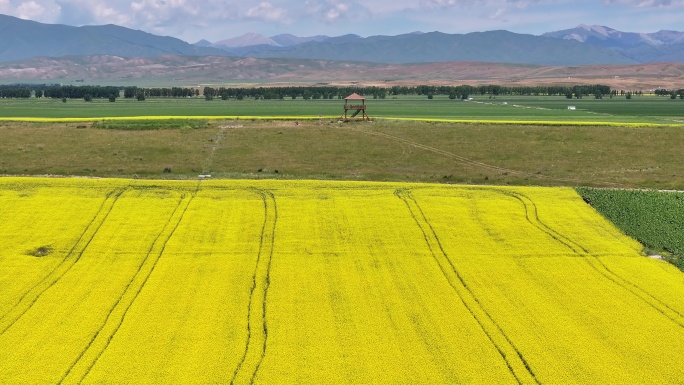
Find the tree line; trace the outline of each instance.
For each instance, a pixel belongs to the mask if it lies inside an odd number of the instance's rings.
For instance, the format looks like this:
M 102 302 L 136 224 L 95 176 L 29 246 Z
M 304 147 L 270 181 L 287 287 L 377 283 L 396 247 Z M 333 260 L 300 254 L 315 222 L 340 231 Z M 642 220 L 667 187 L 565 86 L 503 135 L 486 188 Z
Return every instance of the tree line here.
M 667 89 L 657 89 L 654 91 L 655 95 L 662 96 L 668 96 L 672 99 L 679 97 L 680 99 L 684 99 L 684 89 L 671 90 Z
M 183 98 L 204 96 L 208 101 L 215 98 L 228 99 L 300 99 L 341 99 L 353 93 L 376 99 L 383 99 L 388 96 L 411 95 L 422 95 L 431 98 L 437 95 L 445 95 L 452 99 L 466 99 L 472 95 L 507 96 L 565 96 L 569 98 L 581 98 L 585 96 L 600 98 L 606 95 L 614 96 L 621 95 L 641 95 L 641 91 L 612 90 L 606 85 L 544 86 L 461 85 L 457 86 L 438 86 L 426 85 L 410 86 L 372 87 L 350 86 L 346 87 L 332 86 L 301 86 L 241 88 L 237 87 L 205 87 L 201 90 L 197 87 L 145 87 L 129 86 L 125 87 L 81 85 L 0 85 L 0 98 L 28 98 L 32 96 L 38 97 L 69 99 L 83 99 L 108 98 L 112 101 L 121 96 L 128 99 L 136 98 L 141 101 L 147 98 Z M 661 95 L 684 98 L 684 89 L 675 90 L 659 89 L 654 91 L 656 95 Z
M 40 88 L 36 88 L 35 93 L 36 97 L 56 98 L 60 99 L 64 98 L 71 99 L 88 99 L 99 98 L 101 99 L 113 97 L 119 97 L 120 93 L 120 87 L 112 86 L 92 86 L 88 85 L 78 86 L 68 85 L 64 86 L 60 85 L 53 85 Z
M 0 85 L 0 98 L 30 98 L 32 93 L 30 88 L 17 85 Z
M 393 96 L 404 95 L 424 95 L 428 97 L 435 95 L 445 95 L 451 98 L 466 98 L 471 95 L 490 95 L 494 96 L 505 95 L 532 95 L 536 96 L 543 95 L 554 96 L 565 95 L 569 93 L 578 95 L 611 94 L 610 86 L 602 85 L 580 85 L 571 87 L 559 86 L 513 87 L 494 85 L 488 85 L 472 86 L 468 85 L 452 86 L 440 86 L 421 85 L 417 86 L 365 87 L 339 87 L 325 86 L 295 87 L 265 87 L 247 88 L 205 87 L 202 94 L 209 99 L 217 97 L 224 99 L 234 98 L 239 100 L 244 98 L 267 99 L 301 98 L 306 99 L 326 99 L 341 98 L 354 93 L 377 99 L 384 99 L 389 95 Z

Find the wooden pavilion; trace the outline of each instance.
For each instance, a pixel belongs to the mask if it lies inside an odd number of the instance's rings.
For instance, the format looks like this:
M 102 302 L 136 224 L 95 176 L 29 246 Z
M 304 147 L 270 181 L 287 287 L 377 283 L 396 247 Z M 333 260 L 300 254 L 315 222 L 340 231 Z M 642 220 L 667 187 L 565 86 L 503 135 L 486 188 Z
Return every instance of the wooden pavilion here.
M 365 97 L 361 96 L 355 93 L 345 97 L 344 113 L 339 120 L 349 121 L 350 120 L 359 119 L 365 121 L 371 121 L 370 117 L 366 113 Z M 354 111 L 349 117 L 348 115 L 348 111 Z M 361 118 L 357 118 L 358 114 L 362 114 Z

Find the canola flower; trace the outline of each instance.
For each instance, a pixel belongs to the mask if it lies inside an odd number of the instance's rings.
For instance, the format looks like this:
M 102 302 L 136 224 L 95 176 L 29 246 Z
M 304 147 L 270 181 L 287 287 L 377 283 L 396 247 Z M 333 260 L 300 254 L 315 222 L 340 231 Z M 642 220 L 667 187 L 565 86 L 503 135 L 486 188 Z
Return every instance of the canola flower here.
M 675 266 L 640 255 L 641 245 L 623 234 L 582 201 L 574 190 L 566 188 L 455 186 L 395 183 L 257 180 L 149 181 L 144 180 L 0 177 L 0 383 L 170 383 L 494 383 L 679 383 L 684 369 L 662 355 L 679 356 L 684 350 L 684 280 Z M 51 246 L 47 255 L 29 255 L 40 246 Z

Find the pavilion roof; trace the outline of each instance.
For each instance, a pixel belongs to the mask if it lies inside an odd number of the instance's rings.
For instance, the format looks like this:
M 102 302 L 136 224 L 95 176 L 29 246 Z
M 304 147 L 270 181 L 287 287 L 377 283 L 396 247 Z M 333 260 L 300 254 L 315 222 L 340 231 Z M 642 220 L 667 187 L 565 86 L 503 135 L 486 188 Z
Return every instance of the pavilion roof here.
M 365 100 L 366 98 L 357 94 L 358 93 L 353 93 L 350 95 L 343 99 L 346 100 Z

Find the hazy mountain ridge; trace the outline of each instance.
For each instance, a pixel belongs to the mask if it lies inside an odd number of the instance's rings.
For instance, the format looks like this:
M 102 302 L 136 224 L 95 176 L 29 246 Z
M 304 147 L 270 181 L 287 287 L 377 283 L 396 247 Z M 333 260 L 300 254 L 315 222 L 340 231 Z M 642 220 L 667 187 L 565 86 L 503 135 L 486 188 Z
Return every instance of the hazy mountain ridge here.
M 517 34 L 506 31 L 490 31 L 465 34 L 448 34 L 437 32 L 391 36 L 374 36 L 363 38 L 348 36 L 333 38 L 320 42 L 311 42 L 282 49 L 269 49 L 262 47 L 257 47 L 250 50 L 245 46 L 242 52 L 233 52 L 233 54 L 265 58 L 288 57 L 334 60 L 354 60 L 385 63 L 422 63 L 433 62 L 468 61 L 554 65 L 576 65 L 606 63 L 613 64 L 629 64 L 637 61 L 611 50 L 571 41 L 531 35 Z
M 639 33 L 618 31 L 609 27 L 594 25 L 589 26 L 582 24 L 575 28 L 546 33 L 542 35 L 566 40 L 573 40 L 597 46 L 608 48 L 620 53 L 639 63 L 657 62 L 679 62 L 684 61 L 684 32 L 662 30 L 652 33 Z
M 619 31 L 605 26 L 581 24 L 575 28 L 545 33 L 541 36 L 551 37 L 569 40 L 575 40 L 608 47 L 627 49 L 642 45 L 657 46 L 684 43 L 684 32 L 665 30 L 652 33 L 640 33 Z
M 203 39 L 194 45 L 172 37 L 163 37 L 114 25 L 73 27 L 64 25 L 51 25 L 0 15 L 0 33 L 4 33 L 0 45 L 0 61 L 14 61 L 39 57 L 89 56 L 95 55 L 128 58 L 141 58 L 168 55 L 203 56 L 233 56 L 259 58 L 281 58 L 395 64 L 445 62 L 480 62 L 549 65 L 631 64 L 664 61 L 684 62 L 684 33 L 673 31 L 661 31 L 651 34 L 641 34 L 622 32 L 607 27 L 582 25 L 574 29 L 548 33 L 543 36 L 520 34 L 502 30 L 461 34 L 449 34 L 438 32 L 421 33 L 416 32 L 393 36 L 379 36 L 362 37 L 352 34 L 332 37 L 321 35 L 305 37 L 284 34 L 267 37 L 253 33 L 212 43 Z
M 55 24 L 45 24 L 21 19 L 0 14 L 0 33 L 3 37 L 0 41 L 0 60 L 5 61 L 19 60 L 39 56 L 96 55 L 100 54 L 117 55 L 131 57 L 145 57 L 172 54 L 197 56 L 206 55 L 229 55 L 225 52 L 215 48 L 195 46 L 176 38 L 159 36 L 148 33 L 114 25 L 90 26 L 77 27 Z

